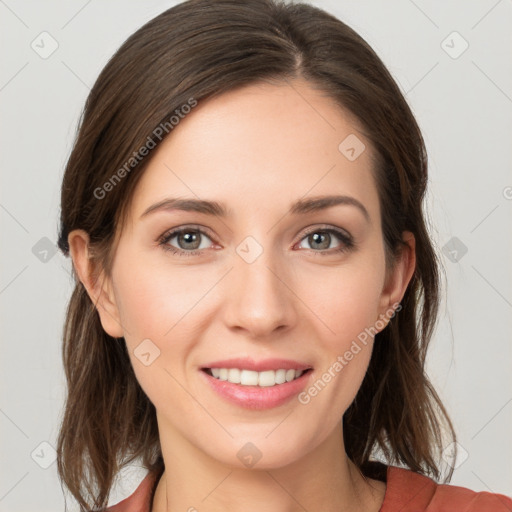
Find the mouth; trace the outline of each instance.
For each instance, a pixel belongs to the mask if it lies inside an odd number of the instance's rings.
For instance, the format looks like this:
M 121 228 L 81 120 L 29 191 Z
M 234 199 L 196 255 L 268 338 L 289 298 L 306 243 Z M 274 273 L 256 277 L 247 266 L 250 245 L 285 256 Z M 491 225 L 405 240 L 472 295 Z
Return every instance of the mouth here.
M 239 368 L 234 368 L 214 367 L 212 368 L 202 368 L 202 371 L 211 377 L 221 381 L 226 381 L 232 384 L 237 384 L 241 386 L 262 387 L 269 387 L 278 386 L 298 379 L 303 375 L 311 371 L 313 368 L 301 369 L 286 369 L 282 368 L 275 370 L 256 371 Z
M 288 360 L 270 360 L 257 362 L 246 359 L 212 362 L 210 367 L 201 367 L 199 372 L 208 388 L 220 399 L 228 402 L 237 407 L 250 410 L 268 410 L 282 406 L 292 401 L 308 384 L 313 373 L 313 367 Z

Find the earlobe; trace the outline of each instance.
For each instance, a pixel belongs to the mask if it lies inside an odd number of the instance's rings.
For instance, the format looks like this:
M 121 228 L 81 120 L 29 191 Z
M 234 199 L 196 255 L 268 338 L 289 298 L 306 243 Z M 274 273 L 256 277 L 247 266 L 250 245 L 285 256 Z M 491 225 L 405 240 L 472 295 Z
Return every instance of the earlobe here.
M 386 282 L 381 297 L 381 315 L 385 314 L 399 304 L 403 297 L 407 289 L 409 283 L 414 273 L 416 264 L 416 253 L 415 238 L 413 233 L 405 230 L 402 235 L 402 239 L 405 243 L 397 260 L 387 277 Z
M 98 270 L 95 266 L 91 257 L 88 233 L 83 230 L 74 230 L 68 234 L 68 241 L 73 265 L 78 276 L 99 314 L 102 325 L 106 333 L 115 338 L 119 338 L 124 336 L 124 332 L 120 321 L 120 317 L 113 290 L 111 280 L 103 271 Z

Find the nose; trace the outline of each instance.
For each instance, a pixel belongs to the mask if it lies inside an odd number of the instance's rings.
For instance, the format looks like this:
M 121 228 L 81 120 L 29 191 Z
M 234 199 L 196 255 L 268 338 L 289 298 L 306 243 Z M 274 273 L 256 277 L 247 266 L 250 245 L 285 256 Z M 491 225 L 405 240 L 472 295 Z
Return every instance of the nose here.
M 224 316 L 226 324 L 231 330 L 246 331 L 247 336 L 257 339 L 267 338 L 273 335 L 274 331 L 284 332 L 292 327 L 297 322 L 297 296 L 293 293 L 292 273 L 285 270 L 286 262 L 271 254 L 271 250 L 263 250 L 262 254 L 254 261 L 250 262 L 237 254 L 234 259 L 234 266 L 227 277 Z

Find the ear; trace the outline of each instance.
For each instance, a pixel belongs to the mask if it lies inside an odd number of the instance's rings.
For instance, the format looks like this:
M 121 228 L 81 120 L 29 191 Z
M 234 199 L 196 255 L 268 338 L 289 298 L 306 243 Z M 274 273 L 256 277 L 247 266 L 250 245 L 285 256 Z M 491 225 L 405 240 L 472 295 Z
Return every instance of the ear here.
M 386 280 L 382 291 L 380 303 L 380 317 L 387 323 L 390 318 L 390 311 L 395 309 L 402 299 L 406 291 L 408 285 L 414 273 L 416 264 L 415 238 L 413 233 L 405 230 L 402 234 L 402 239 L 405 243 L 402 248 L 400 253 L 396 260 L 393 268 L 387 273 Z
M 104 271 L 96 268 L 91 257 L 89 245 L 89 236 L 87 232 L 83 230 L 74 230 L 69 233 L 68 238 L 70 253 L 76 273 L 86 289 L 99 314 L 102 326 L 106 333 L 115 338 L 119 338 L 124 336 L 119 313 L 114 294 L 111 278 L 105 275 Z

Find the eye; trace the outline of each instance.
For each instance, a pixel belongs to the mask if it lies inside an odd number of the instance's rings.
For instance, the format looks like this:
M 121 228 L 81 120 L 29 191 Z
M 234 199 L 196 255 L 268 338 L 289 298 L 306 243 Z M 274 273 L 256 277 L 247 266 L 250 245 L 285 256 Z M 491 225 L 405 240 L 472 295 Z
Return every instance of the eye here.
M 192 256 L 201 254 L 201 251 L 208 248 L 208 244 L 205 239 L 212 241 L 211 237 L 205 230 L 198 227 L 189 226 L 171 230 L 162 235 L 158 241 L 159 245 L 165 250 L 181 256 Z M 330 227 L 331 228 L 317 228 L 306 233 L 301 240 L 299 247 L 309 249 L 306 247 L 302 247 L 302 243 L 307 242 L 310 246 L 309 250 L 322 255 L 331 255 L 334 253 L 345 252 L 355 248 L 355 243 L 351 235 L 342 230 Z M 331 242 L 338 240 L 338 245 L 332 247 Z M 171 243 L 174 239 L 175 243 Z
M 335 253 L 348 251 L 354 248 L 355 244 L 353 238 L 347 233 L 341 230 L 333 228 L 317 228 L 310 231 L 302 238 L 301 244 L 303 240 L 308 243 L 313 251 L 322 255 L 327 255 Z M 339 244 L 333 248 L 330 243 L 334 241 L 338 238 Z M 327 249 L 335 249 L 332 251 L 326 252 Z
M 211 240 L 207 233 L 203 229 L 192 227 L 183 227 L 166 233 L 159 239 L 159 244 L 163 249 L 182 256 L 188 256 L 200 254 L 201 250 L 208 248 L 208 244 L 202 243 L 204 238 Z M 172 239 L 176 239 L 177 247 L 171 244 Z

